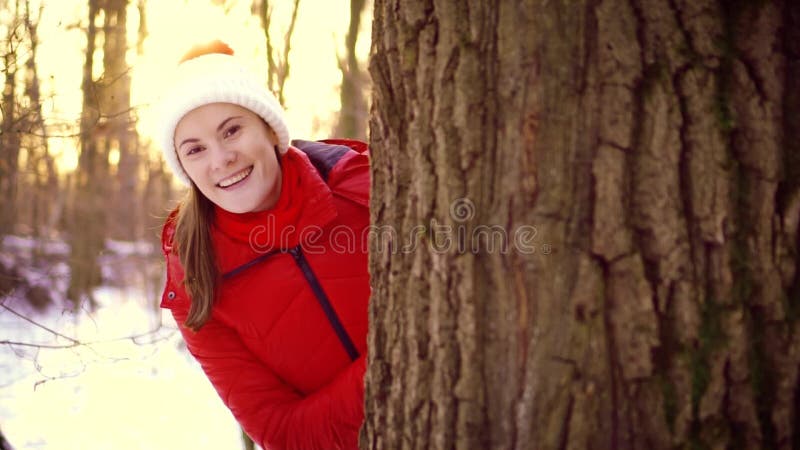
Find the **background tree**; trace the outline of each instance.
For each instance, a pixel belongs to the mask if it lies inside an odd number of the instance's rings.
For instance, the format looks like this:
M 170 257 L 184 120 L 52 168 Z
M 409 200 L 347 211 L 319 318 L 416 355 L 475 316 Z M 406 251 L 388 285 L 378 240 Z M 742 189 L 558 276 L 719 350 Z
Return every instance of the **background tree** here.
M 70 260 L 71 278 L 68 295 L 75 303 L 90 297 L 90 291 L 101 282 L 97 259 L 105 247 L 105 238 L 136 240 L 144 237 L 146 200 L 142 196 L 141 181 L 151 174 L 143 174 L 140 147 L 130 100 L 131 77 L 126 57 L 128 51 L 127 32 L 127 14 L 128 0 L 90 0 L 87 33 L 87 45 L 83 84 L 83 112 L 81 120 L 79 168 L 76 172 L 75 199 L 72 208 L 71 256 Z M 98 35 L 102 38 L 102 74 L 95 80 L 94 73 Z M 137 47 L 141 47 L 141 42 L 146 35 L 146 26 L 140 14 Z M 157 197 L 163 209 L 165 197 L 163 193 Z M 144 13 L 143 4 L 139 3 L 139 11 Z M 102 28 L 97 25 L 102 20 Z
M 106 129 L 103 138 L 104 151 L 116 164 L 111 166 L 112 172 L 116 169 L 112 191 L 114 201 L 107 206 L 113 209 L 109 215 L 115 219 L 109 223 L 109 236 L 119 239 L 135 240 L 144 236 L 138 214 L 141 210 L 137 187 L 141 181 L 139 147 L 132 113 L 130 96 L 131 86 L 130 68 L 125 57 L 128 51 L 127 32 L 127 12 L 128 0 L 105 0 L 104 8 L 103 41 L 103 74 L 100 81 L 99 98 L 101 111 L 103 115 Z
M 37 11 L 32 11 L 29 0 L 24 1 L 24 24 L 29 41 L 30 53 L 25 65 L 25 97 L 29 102 L 29 112 L 25 134 L 27 141 L 27 166 L 23 172 L 26 177 L 25 184 L 28 188 L 20 190 L 20 194 L 26 194 L 27 198 L 21 201 L 21 205 L 29 205 L 27 217 L 13 217 L 18 222 L 28 223 L 31 234 L 38 243 L 35 254 L 37 258 L 43 255 L 44 237 L 54 230 L 58 215 L 58 206 L 64 203 L 60 200 L 63 196 L 59 191 L 59 182 L 54 160 L 49 150 L 48 133 L 42 105 L 45 100 L 41 93 L 39 74 L 36 60 L 39 43 L 38 29 L 44 6 L 40 4 Z M 19 208 L 21 213 L 25 212 L 25 208 Z
M 17 74 L 20 69 L 17 56 L 17 49 L 20 45 L 24 36 L 22 22 L 20 15 L 19 1 L 15 0 L 12 4 L 5 0 L 0 5 L 10 13 L 11 18 L 5 28 L 5 34 L 2 44 L 3 84 L 1 109 L 2 117 L 0 124 L 0 147 L 3 151 L 0 157 L 0 203 L 3 213 L 0 217 L 0 235 L 7 233 L 12 227 L 16 213 L 16 200 L 20 143 L 21 114 L 17 100 Z
M 101 275 L 97 260 L 104 247 L 106 232 L 106 213 L 104 199 L 104 192 L 108 187 L 109 176 L 107 147 L 99 141 L 107 131 L 107 124 L 101 121 L 100 103 L 98 99 L 98 86 L 93 76 L 97 34 L 98 28 L 96 23 L 101 12 L 99 0 L 89 0 L 89 7 L 86 34 L 87 40 L 82 82 L 81 86 L 83 98 L 80 126 L 80 151 L 78 168 L 74 175 L 74 200 L 71 208 L 72 216 L 70 223 L 70 282 L 67 295 L 76 305 L 87 299 L 91 305 L 91 290 L 101 282 Z
M 366 0 L 350 0 L 350 20 L 345 42 L 345 57 L 339 57 L 339 68 L 342 74 L 342 81 L 340 91 L 340 100 L 341 106 L 338 121 L 333 136 L 363 140 L 366 140 L 366 129 L 368 109 L 365 93 L 369 85 L 368 75 L 361 66 L 356 53 L 356 45 L 360 30 L 361 16 L 366 5 Z
M 798 398 L 800 275 L 800 188 L 800 88 L 800 2 L 678 1 L 657 0 L 556 2 L 545 0 L 486 2 L 376 0 L 370 72 L 375 88 L 370 128 L 373 168 L 372 220 L 380 231 L 371 244 L 372 303 L 363 448 L 547 449 L 552 448 L 791 448 L 800 445 Z M 505 234 L 508 252 L 488 245 Z M 414 251 L 402 251 L 409 239 Z
M 254 0 L 250 10 L 257 14 L 260 19 L 265 39 L 268 71 L 267 76 L 267 86 L 275 95 L 281 105 L 285 105 L 284 89 L 285 83 L 290 73 L 289 57 L 291 49 L 291 40 L 294 31 L 300 4 L 300 0 L 294 0 L 289 23 L 283 38 L 283 48 L 275 50 L 274 39 L 270 34 L 274 32 L 273 7 L 268 0 Z

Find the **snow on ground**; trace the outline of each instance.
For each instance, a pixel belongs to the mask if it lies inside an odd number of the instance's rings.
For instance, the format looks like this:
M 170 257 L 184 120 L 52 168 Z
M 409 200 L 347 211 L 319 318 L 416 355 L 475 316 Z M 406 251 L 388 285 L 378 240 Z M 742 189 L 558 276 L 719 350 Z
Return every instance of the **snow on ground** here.
M 150 242 L 136 242 L 122 241 L 107 239 L 106 242 L 106 249 L 119 255 L 140 255 L 145 256 L 153 254 L 156 250 L 160 251 L 160 248 L 156 249 L 154 244 Z
M 34 321 L 67 337 L 58 337 L 0 307 L 0 340 L 66 347 L 74 337 L 92 345 L 57 349 L 28 347 L 23 345 L 0 345 L 0 428 L 16 450 L 50 449 L 121 450 L 242 449 L 239 428 L 193 359 L 185 349 L 170 315 L 154 309 L 153 284 L 137 282 L 127 286 L 105 285 L 94 291 L 98 308 L 91 314 L 85 311 L 67 312 L 57 305 L 42 313 L 24 307 L 24 302 L 12 295 L 4 300 L 5 304 Z M 141 254 L 141 247 L 122 245 L 123 250 L 103 256 L 108 264 L 114 262 L 114 254 L 129 258 Z M 116 261 L 114 272 L 128 272 L 125 267 L 135 263 Z M 36 270 L 26 268 L 26 277 L 36 275 Z M 46 280 L 39 275 L 36 282 L 40 284 Z M 145 334 L 133 340 L 124 337 Z
M 70 251 L 68 244 L 60 240 L 38 240 L 28 237 L 8 235 L 3 237 L 3 247 L 7 249 L 11 249 L 32 251 L 38 244 L 41 245 L 41 249 L 44 253 L 49 254 L 67 255 Z

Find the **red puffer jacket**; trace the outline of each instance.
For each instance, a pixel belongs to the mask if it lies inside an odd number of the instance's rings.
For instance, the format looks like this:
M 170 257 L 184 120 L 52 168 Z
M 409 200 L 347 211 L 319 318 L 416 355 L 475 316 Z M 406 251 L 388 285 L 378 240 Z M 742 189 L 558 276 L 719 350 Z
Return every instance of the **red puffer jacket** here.
M 196 333 L 183 326 L 191 303 L 182 284 L 184 274 L 178 256 L 173 250 L 175 210 L 167 220 L 162 233 L 162 245 L 167 263 L 167 282 L 160 306 L 171 310 L 190 351 L 198 361 L 222 399 L 252 439 L 266 449 L 356 449 L 358 432 L 363 419 L 363 383 L 365 368 L 368 300 L 370 291 L 367 267 L 367 232 L 369 221 L 369 160 L 366 145 L 355 141 L 297 142 L 281 160 L 283 176 L 281 198 L 270 212 L 233 214 L 217 209 L 211 232 L 219 268 L 224 275 L 210 320 Z

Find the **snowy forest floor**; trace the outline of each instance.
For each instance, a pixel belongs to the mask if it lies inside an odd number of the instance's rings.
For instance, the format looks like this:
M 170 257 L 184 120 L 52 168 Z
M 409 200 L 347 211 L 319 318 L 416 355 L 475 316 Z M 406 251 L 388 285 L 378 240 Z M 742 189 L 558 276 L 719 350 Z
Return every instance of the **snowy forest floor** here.
M 85 302 L 77 308 L 66 299 L 65 293 L 69 282 L 68 245 L 60 241 L 43 241 L 8 235 L 0 248 L 0 371 L 0 428 L 15 450 L 60 448 L 91 449 L 239 449 L 242 445 L 238 427 L 184 347 L 170 315 L 162 313 L 158 307 L 163 281 L 163 266 L 159 248 L 144 242 L 107 241 L 105 250 L 98 260 L 102 268 L 103 284 L 93 291 L 94 309 Z

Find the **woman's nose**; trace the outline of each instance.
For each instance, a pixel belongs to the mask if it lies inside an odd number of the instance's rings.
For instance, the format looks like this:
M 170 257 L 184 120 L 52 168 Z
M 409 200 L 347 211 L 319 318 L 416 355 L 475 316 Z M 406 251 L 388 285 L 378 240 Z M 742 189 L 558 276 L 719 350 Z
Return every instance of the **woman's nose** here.
M 214 162 L 214 168 L 225 168 L 235 162 L 237 158 L 236 152 L 221 146 L 215 149 Z

